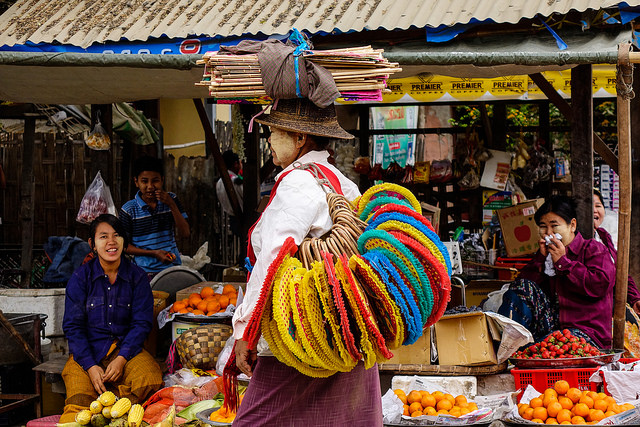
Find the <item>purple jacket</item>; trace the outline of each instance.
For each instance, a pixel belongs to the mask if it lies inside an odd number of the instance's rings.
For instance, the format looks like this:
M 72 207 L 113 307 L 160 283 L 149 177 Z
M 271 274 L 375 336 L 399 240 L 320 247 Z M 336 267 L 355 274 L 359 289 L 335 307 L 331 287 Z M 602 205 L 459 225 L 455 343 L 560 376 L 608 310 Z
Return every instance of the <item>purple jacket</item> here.
M 591 337 L 600 348 L 610 348 L 612 343 L 613 290 L 615 282 L 615 267 L 607 249 L 603 244 L 592 239 L 585 240 L 578 231 L 573 241 L 567 247 L 567 253 L 554 264 L 557 275 L 551 277 L 544 274 L 545 257 L 538 251 L 530 262 L 522 269 L 520 277 L 536 282 L 551 300 L 556 293 L 559 301 L 559 328 L 578 328 Z
M 606 246 L 614 261 L 614 263 L 617 262 L 617 251 L 614 244 L 610 234 L 606 230 L 602 228 L 598 228 L 596 231 L 600 237 L 602 243 Z M 632 277 L 630 275 L 628 279 L 627 296 L 627 303 L 633 306 L 636 302 L 640 300 L 640 293 Z

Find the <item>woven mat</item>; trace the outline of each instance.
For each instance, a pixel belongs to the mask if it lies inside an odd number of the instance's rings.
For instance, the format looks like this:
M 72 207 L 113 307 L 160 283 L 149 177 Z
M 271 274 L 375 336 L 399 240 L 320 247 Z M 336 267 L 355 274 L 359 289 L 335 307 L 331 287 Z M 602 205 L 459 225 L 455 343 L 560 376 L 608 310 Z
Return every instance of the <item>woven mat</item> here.
M 391 373 L 405 375 L 431 375 L 448 376 L 471 375 L 490 375 L 500 373 L 507 370 L 507 361 L 500 364 L 485 366 L 475 366 L 471 367 L 467 366 L 441 365 L 402 364 L 378 364 L 379 372 Z

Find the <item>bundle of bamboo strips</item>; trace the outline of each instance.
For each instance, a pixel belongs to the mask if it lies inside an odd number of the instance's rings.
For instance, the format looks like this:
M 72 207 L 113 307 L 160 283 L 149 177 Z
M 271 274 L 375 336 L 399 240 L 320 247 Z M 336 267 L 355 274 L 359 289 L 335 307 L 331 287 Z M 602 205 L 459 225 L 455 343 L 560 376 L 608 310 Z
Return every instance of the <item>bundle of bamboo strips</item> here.
M 351 100 L 368 99 L 381 99 L 381 94 L 388 91 L 386 87 L 386 81 L 391 74 L 401 71 L 398 63 L 391 63 L 383 57 L 383 49 L 374 49 L 369 46 L 328 50 L 310 50 L 303 53 L 304 58 L 329 70 L 343 98 Z M 262 81 L 261 70 L 257 54 L 236 55 L 232 54 L 215 52 L 207 52 L 197 64 L 206 66 L 202 81 L 195 85 L 208 86 L 211 96 L 220 99 L 267 98 Z

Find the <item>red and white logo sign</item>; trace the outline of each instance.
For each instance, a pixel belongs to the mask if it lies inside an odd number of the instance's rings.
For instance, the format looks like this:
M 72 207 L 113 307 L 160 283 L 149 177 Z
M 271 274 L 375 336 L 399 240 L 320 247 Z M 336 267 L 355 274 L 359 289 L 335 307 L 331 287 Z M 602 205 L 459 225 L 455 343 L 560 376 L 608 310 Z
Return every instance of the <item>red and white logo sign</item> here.
M 201 48 L 201 44 L 200 40 L 196 39 L 185 39 L 180 45 L 180 53 L 183 54 L 197 54 L 199 53 Z

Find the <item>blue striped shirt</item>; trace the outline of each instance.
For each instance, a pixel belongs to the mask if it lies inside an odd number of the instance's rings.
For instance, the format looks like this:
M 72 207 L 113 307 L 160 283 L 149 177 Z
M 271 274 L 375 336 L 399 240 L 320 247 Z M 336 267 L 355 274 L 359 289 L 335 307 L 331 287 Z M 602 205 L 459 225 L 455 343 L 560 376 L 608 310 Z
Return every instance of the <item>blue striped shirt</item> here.
M 155 257 L 141 256 L 135 256 L 135 263 L 148 272 L 158 272 L 173 265 L 180 265 L 181 261 L 175 238 L 175 223 L 170 207 L 160 201 L 157 202 L 156 210 L 152 211 L 149 205 L 142 199 L 139 190 L 135 198 L 125 203 L 121 208 L 120 220 L 128 234 L 131 244 L 140 249 L 153 250 L 164 250 L 174 253 L 176 257 L 172 264 L 165 264 L 159 261 Z M 183 217 L 187 219 L 187 215 L 177 197 L 174 193 L 167 193 L 172 197 Z

